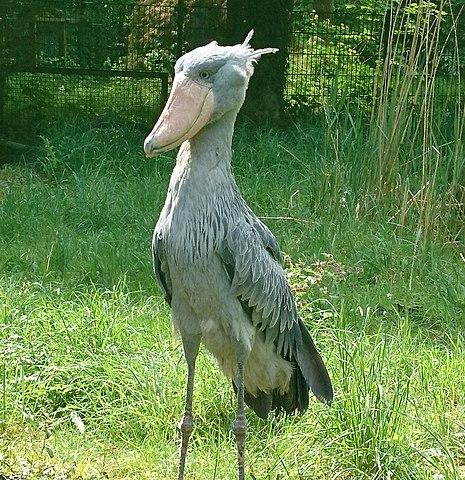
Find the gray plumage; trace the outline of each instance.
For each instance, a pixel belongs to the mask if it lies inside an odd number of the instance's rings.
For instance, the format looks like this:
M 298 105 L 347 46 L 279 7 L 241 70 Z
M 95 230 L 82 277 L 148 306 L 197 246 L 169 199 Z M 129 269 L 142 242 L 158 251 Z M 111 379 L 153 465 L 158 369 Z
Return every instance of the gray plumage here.
M 156 277 L 172 310 L 173 323 L 181 335 L 192 380 L 199 342 L 203 342 L 215 357 L 225 374 L 232 379 L 240 403 L 242 398 L 260 417 L 266 417 L 271 410 L 304 411 L 308 406 L 309 388 L 321 400 L 330 402 L 333 396 L 331 382 L 322 360 L 306 328 L 300 318 L 282 264 L 280 249 L 272 233 L 254 214 L 241 196 L 231 171 L 231 143 L 235 118 L 244 98 L 249 78 L 253 71 L 252 62 L 272 49 L 254 51 L 248 45 L 249 37 L 244 44 L 231 47 L 219 47 L 215 42 L 187 54 L 176 63 L 176 73 L 180 87 L 174 86 L 164 113 L 145 143 L 147 155 L 173 148 L 182 141 L 170 182 L 166 200 L 155 229 L 153 240 L 153 261 Z M 182 135 L 189 126 L 176 127 L 180 132 L 176 137 L 166 125 L 175 122 L 177 108 L 185 109 L 186 100 L 178 108 L 175 103 L 177 90 L 195 103 L 198 96 L 204 95 L 199 114 L 192 114 L 194 125 L 202 114 L 206 119 L 193 136 Z M 188 439 L 191 427 L 191 400 L 187 399 L 184 420 Z M 238 445 L 239 467 L 243 477 L 243 451 Z M 180 475 L 182 479 L 185 458 L 181 455 Z M 188 380 L 188 396 L 193 387 Z M 238 406 L 238 417 L 242 414 Z

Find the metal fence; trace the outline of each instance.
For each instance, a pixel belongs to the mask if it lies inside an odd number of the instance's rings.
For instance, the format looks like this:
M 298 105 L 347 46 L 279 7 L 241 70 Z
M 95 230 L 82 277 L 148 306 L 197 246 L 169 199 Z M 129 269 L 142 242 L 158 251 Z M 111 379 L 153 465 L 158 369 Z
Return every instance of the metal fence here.
M 169 82 L 174 60 L 187 50 L 213 39 L 222 39 L 226 17 L 224 0 L 187 1 L 179 0 L 2 0 L 0 4 L 0 112 L 5 124 L 24 123 L 35 125 L 47 120 L 84 113 L 96 117 L 150 123 L 167 96 Z M 369 102 L 376 70 L 383 53 L 383 33 L 384 14 L 343 11 L 334 13 L 331 21 L 322 21 L 312 11 L 294 11 L 292 41 L 288 59 L 288 74 L 284 97 L 291 106 L 312 107 L 345 99 L 360 102 Z M 450 90 L 450 77 L 445 70 L 441 78 L 446 90 Z
M 368 105 L 378 93 L 375 89 L 375 83 L 382 74 L 385 61 L 389 62 L 391 71 L 408 71 L 415 77 L 412 82 L 412 91 L 425 80 L 424 75 L 431 75 L 430 80 L 434 79 L 436 98 L 443 102 L 454 103 L 460 95 L 465 98 L 465 9 L 446 12 L 442 15 L 437 11 L 416 11 L 412 6 L 412 13 L 395 11 L 372 12 L 347 10 L 333 12 L 331 21 L 319 19 L 315 12 L 301 11 L 294 12 L 292 42 L 288 62 L 288 74 L 285 95 L 288 102 L 292 106 L 313 108 L 342 101 Z M 422 27 L 428 21 L 431 30 L 424 29 L 425 35 L 431 36 L 430 41 L 415 39 L 415 29 L 422 31 Z M 411 51 L 416 48 L 414 69 L 406 67 L 412 63 Z M 427 8 L 435 7 L 431 2 Z M 436 48 L 431 48 L 436 41 Z
M 383 24 L 383 14 L 371 12 L 368 13 L 335 12 L 330 20 L 321 20 L 315 12 L 302 11 L 294 11 L 292 39 L 288 60 L 288 70 L 285 97 L 289 104 L 300 107 L 312 107 L 346 98 L 363 101 L 371 96 L 376 67 L 379 56 L 379 49 Z
M 194 9 L 188 9 L 181 0 L 173 3 L 147 0 L 113 0 L 109 2 L 101 0 L 3 0 L 0 5 L 0 113 L 4 125 L 22 124 L 37 125 L 43 121 L 82 113 L 100 118 L 110 117 L 114 120 L 144 122 L 151 121 L 167 98 L 169 78 L 175 59 L 186 50 L 201 43 L 215 34 L 224 19 L 224 9 L 219 5 L 198 6 Z

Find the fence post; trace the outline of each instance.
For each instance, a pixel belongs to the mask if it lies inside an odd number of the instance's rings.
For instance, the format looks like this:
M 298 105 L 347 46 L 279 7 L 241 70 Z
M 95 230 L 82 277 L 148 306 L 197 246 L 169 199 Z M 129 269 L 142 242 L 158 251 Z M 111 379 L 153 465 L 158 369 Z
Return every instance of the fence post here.
M 177 36 L 176 57 L 178 58 L 183 55 L 184 32 L 184 23 L 186 11 L 185 0 L 178 0 L 176 9 L 177 13 L 177 20 L 176 24 L 177 32 Z

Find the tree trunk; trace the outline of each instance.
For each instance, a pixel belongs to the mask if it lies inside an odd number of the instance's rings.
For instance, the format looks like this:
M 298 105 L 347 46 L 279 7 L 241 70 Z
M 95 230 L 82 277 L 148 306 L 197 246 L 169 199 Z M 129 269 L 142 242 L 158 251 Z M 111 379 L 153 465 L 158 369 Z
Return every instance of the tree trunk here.
M 242 43 L 246 35 L 253 28 L 255 32 L 250 44 L 255 48 L 275 47 L 280 49 L 278 53 L 263 56 L 257 65 L 249 86 L 246 101 L 241 113 L 259 124 L 269 121 L 276 123 L 281 119 L 284 103 L 283 99 L 286 76 L 286 62 L 288 53 L 291 31 L 291 16 L 293 4 L 293 0 L 258 0 L 252 3 L 245 0 L 227 0 L 227 43 L 232 44 Z
M 332 22 L 335 6 L 334 0 L 314 0 L 314 9 L 318 16 L 319 20 L 328 20 Z

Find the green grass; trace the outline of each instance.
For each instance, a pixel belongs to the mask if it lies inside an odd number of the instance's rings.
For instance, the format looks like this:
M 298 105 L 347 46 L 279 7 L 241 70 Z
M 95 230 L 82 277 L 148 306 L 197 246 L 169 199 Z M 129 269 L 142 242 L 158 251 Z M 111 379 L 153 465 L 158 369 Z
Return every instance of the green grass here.
M 304 416 L 261 420 L 248 410 L 247 470 L 249 479 L 431 479 L 458 480 L 465 477 L 465 267 L 460 232 L 455 237 L 438 222 L 424 241 L 421 232 L 421 210 L 413 200 L 400 223 L 406 181 L 412 190 L 423 172 L 411 162 L 391 195 L 380 196 L 369 170 L 376 171 L 377 156 L 370 165 L 362 129 L 350 116 L 334 118 L 327 116 L 328 125 L 293 124 L 286 132 L 240 129 L 235 143 L 235 172 L 244 196 L 277 236 L 288 257 L 287 264 L 303 318 L 309 326 L 333 376 L 336 398 L 330 409 L 314 401 Z M 43 138 L 39 150 L 19 164 L 0 169 L 0 478 L 149 479 L 176 478 L 178 438 L 175 426 L 182 413 L 186 371 L 179 339 L 172 340 L 169 311 L 154 283 L 150 257 L 151 232 L 165 196 L 173 155 L 146 160 L 141 151 L 144 132 L 116 127 L 73 124 L 50 130 Z M 235 412 L 234 393 L 208 353 L 201 352 L 194 396 L 195 427 L 187 463 L 188 479 L 233 479 L 236 466 L 235 445 L 229 428 Z M 435 185 L 438 196 L 447 178 L 446 161 Z

